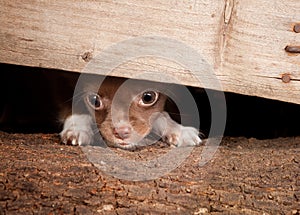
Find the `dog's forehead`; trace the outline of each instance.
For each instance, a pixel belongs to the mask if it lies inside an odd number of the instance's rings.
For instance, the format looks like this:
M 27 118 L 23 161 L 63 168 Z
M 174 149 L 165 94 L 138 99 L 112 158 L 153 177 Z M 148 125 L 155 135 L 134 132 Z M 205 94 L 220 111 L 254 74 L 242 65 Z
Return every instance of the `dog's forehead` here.
M 148 81 L 144 81 L 129 79 L 125 80 L 115 79 L 117 80 L 112 79 L 108 79 L 102 83 L 98 91 L 102 96 L 109 96 L 107 97 L 118 95 L 122 96 L 127 98 L 136 96 L 145 91 L 150 89 L 155 90 L 155 84 L 152 83 Z

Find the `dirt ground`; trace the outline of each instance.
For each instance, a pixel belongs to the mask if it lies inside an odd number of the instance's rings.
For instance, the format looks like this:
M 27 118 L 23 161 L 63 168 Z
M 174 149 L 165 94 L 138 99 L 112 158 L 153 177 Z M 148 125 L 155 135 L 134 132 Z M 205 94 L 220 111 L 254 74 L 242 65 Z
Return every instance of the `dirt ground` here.
M 228 137 L 224 138 L 213 159 L 203 166 L 199 167 L 199 156 L 204 146 L 196 147 L 179 167 L 159 178 L 141 181 L 134 181 L 119 179 L 98 168 L 90 162 L 80 147 L 67 146 L 60 144 L 58 136 L 54 134 L 11 134 L 0 131 L 0 156 L 1 160 L 0 173 L 0 214 L 162 214 L 283 214 L 300 214 L 300 137 L 292 138 L 281 138 L 270 140 L 263 140 Z M 156 156 L 166 153 L 170 148 L 161 143 L 135 151 L 128 151 L 113 149 L 116 154 L 124 158 L 137 161 L 151 159 Z M 115 162 L 116 170 L 119 164 Z

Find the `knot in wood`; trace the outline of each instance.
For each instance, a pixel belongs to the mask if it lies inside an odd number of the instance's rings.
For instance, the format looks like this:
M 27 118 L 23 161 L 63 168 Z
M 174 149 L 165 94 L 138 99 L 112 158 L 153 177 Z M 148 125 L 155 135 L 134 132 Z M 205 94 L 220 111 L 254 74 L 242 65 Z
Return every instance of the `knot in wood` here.
M 89 62 L 92 58 L 93 57 L 92 53 L 88 51 L 89 52 L 85 52 L 82 56 L 81 54 L 82 59 L 86 62 Z

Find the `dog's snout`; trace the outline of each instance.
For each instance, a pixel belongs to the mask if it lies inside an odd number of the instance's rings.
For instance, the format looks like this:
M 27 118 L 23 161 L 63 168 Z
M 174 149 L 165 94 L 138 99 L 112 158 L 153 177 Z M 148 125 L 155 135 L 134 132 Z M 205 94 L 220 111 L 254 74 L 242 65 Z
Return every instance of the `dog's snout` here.
M 129 138 L 131 134 L 131 130 L 132 130 L 130 126 L 118 126 L 120 127 L 115 127 L 113 131 L 113 132 L 115 136 L 116 137 L 123 140 L 126 139 L 128 139 Z

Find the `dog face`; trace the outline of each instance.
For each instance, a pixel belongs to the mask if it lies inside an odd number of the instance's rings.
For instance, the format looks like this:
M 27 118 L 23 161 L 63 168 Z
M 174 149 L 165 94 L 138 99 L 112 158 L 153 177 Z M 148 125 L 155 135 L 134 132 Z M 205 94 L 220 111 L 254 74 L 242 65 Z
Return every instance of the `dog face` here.
M 101 135 L 106 141 L 108 145 L 126 149 L 137 147 L 142 139 L 149 134 L 152 129 L 152 125 L 157 115 L 163 111 L 167 97 L 161 93 L 161 88 L 160 84 L 144 81 L 139 81 L 130 79 L 114 78 L 107 77 L 102 82 L 99 88 L 99 83 L 89 84 L 85 89 L 85 93 L 84 97 L 85 103 L 91 113 L 95 115 L 95 120 Z

